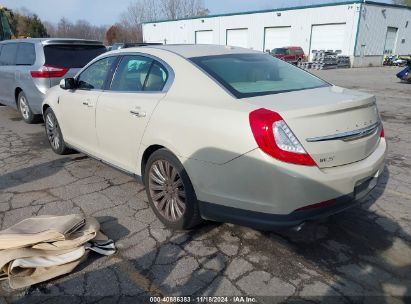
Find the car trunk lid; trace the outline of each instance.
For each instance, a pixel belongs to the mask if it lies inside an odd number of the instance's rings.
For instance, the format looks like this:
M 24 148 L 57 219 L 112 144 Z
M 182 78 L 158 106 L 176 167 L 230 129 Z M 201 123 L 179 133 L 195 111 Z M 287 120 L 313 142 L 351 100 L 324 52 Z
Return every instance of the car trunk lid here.
M 359 161 L 369 156 L 376 148 L 380 140 L 381 124 L 374 96 L 333 86 L 329 87 L 255 97 L 246 100 L 259 108 L 265 108 L 280 114 L 307 152 L 315 161 L 320 168 L 339 166 Z

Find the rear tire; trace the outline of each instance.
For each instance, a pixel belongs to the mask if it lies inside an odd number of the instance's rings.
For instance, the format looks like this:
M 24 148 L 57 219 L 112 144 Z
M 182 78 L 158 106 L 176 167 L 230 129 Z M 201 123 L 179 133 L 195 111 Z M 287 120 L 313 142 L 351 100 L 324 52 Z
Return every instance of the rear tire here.
M 34 114 L 30 107 L 29 102 L 24 92 L 22 91 L 18 94 L 17 101 L 17 105 L 21 115 L 23 119 L 26 123 L 31 124 L 37 123 L 41 121 L 41 115 Z
M 186 171 L 181 163 L 172 153 L 165 149 L 161 149 L 154 152 L 148 159 L 144 176 L 144 182 L 149 203 L 154 212 L 163 224 L 169 228 L 176 230 L 181 230 L 193 228 L 202 222 L 199 210 L 197 197 L 189 177 Z
M 56 117 L 52 109 L 48 108 L 45 112 L 44 116 L 46 132 L 48 140 L 52 149 L 56 154 L 63 155 L 67 154 L 72 153 L 72 149 L 68 148 L 65 142 L 60 128 Z

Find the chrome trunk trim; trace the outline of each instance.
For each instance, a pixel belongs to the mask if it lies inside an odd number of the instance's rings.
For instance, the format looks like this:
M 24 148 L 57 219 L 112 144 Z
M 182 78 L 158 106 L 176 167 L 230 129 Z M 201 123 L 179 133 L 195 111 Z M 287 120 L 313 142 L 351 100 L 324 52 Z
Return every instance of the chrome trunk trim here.
M 374 124 L 367 127 L 351 131 L 339 133 L 336 134 L 317 137 L 309 138 L 306 139 L 307 142 L 318 142 L 325 141 L 338 140 L 349 141 L 365 137 L 370 135 L 376 132 L 379 128 L 381 124 L 382 123 L 378 122 Z

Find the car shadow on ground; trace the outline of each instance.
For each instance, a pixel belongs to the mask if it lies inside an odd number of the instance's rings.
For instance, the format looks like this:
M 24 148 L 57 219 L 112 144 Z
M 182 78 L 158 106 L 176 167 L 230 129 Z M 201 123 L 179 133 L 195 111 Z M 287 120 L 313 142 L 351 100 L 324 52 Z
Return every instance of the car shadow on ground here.
M 72 158 L 68 157 L 58 159 L 34 165 L 20 169 L 4 174 L 0 176 L 0 192 L 14 187 L 33 182 L 37 180 L 51 176 L 63 169 L 65 163 L 72 161 Z

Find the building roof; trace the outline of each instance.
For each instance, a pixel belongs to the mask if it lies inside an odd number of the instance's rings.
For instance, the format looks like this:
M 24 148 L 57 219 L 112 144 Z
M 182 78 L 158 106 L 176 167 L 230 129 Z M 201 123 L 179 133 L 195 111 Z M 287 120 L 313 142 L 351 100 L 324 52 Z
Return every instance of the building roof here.
M 248 11 L 232 13 L 221 14 L 217 14 L 204 16 L 198 16 L 182 18 L 174 19 L 167 19 L 155 21 L 147 22 L 142 23 L 145 24 L 150 24 L 168 22 L 187 20 L 212 18 L 219 17 L 232 16 L 253 14 L 262 13 L 276 12 L 306 9 L 324 7 L 334 6 L 355 4 L 359 4 L 363 3 L 368 4 L 396 8 L 407 9 L 411 10 L 411 7 L 397 4 L 383 3 L 375 1 L 357 0 L 351 1 L 335 2 L 329 3 L 317 4 L 301 6 L 295 6 L 262 10 Z
M 207 56 L 214 56 L 228 54 L 262 53 L 260 52 L 244 48 L 219 45 L 184 44 L 179 45 L 165 45 L 151 46 L 132 48 L 123 49 L 116 52 L 123 53 L 137 51 L 141 51 L 146 48 L 151 49 L 158 49 L 171 52 L 179 55 L 186 58 L 198 57 Z

